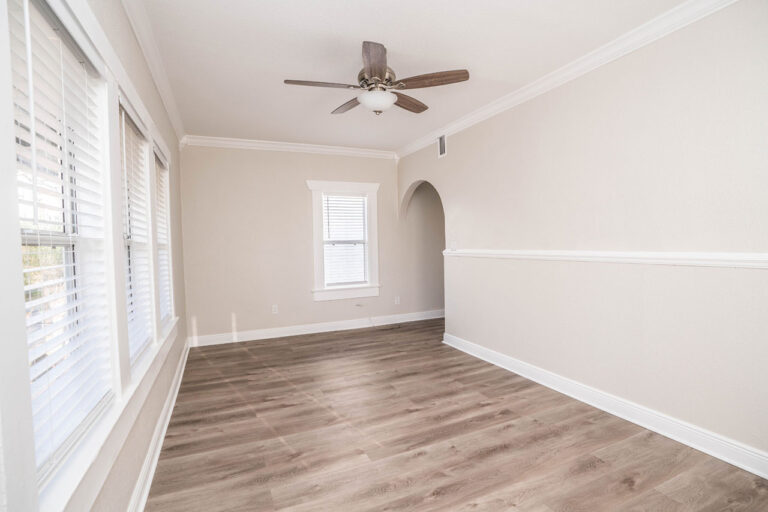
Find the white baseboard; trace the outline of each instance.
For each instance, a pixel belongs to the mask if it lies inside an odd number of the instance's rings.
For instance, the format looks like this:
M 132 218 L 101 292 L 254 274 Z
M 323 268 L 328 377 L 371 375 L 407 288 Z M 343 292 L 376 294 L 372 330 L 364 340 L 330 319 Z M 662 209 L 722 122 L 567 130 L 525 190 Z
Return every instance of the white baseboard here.
M 290 336 L 363 328 L 444 317 L 444 309 L 391 315 L 379 316 L 337 321 L 307 324 L 270 328 L 197 336 L 193 336 L 188 339 L 189 346 L 194 347 L 214 345 L 245 341 L 251 341 Z
M 444 318 L 445 314 L 444 308 L 439 310 L 435 310 L 400 314 L 370 317 L 371 326 L 378 326 L 410 322 L 431 319 Z
M 188 339 L 184 346 L 182 355 L 177 366 L 168 394 L 156 426 L 136 484 L 127 508 L 128 512 L 140 512 L 144 510 L 157 464 L 168 425 L 175 404 L 185 367 L 189 351 Z
M 768 453 L 651 409 L 551 372 L 452 335 L 445 332 L 443 342 L 452 347 L 581 401 L 715 457 L 764 478 L 768 478 Z

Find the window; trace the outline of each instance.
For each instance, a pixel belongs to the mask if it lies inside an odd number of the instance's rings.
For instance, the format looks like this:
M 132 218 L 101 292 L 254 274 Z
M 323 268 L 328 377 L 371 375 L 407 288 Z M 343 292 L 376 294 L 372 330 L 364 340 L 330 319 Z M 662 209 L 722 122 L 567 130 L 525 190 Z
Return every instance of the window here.
M 358 285 L 367 283 L 368 268 L 367 261 L 367 231 L 366 220 L 367 200 L 365 196 L 323 195 L 323 233 L 324 255 L 324 283 L 326 287 L 349 285 Z
M 126 294 L 128 325 L 128 340 L 130 361 L 133 366 L 139 360 L 153 339 L 152 286 L 150 247 L 149 171 L 148 166 L 149 146 L 134 123 L 122 107 L 120 114 L 121 126 L 123 181 L 124 204 L 123 213 L 123 234 L 125 246 L 126 282 Z
M 172 282 L 171 271 L 170 237 L 169 208 L 169 172 L 159 158 L 155 155 L 156 181 L 156 231 L 158 266 L 158 280 L 160 323 L 163 327 L 170 321 L 173 316 Z
M 54 469 L 112 398 L 110 327 L 105 272 L 105 198 L 102 123 L 104 85 L 88 62 L 49 13 L 35 3 L 19 0 L 8 0 L 11 47 L 17 175 L 27 333 L 36 459 L 39 475 L 42 480 Z
M 329 300 L 373 296 L 379 295 L 377 232 L 377 197 L 378 183 L 307 181 L 313 196 L 315 284 L 313 292 L 314 300 Z

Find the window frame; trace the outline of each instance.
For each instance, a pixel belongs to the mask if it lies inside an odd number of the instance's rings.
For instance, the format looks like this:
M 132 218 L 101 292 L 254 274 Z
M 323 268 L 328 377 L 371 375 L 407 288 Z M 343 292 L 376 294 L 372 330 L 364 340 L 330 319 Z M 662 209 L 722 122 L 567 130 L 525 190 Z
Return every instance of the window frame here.
M 56 38 L 57 56 L 56 67 L 47 68 L 48 74 L 56 74 L 56 79 L 47 83 L 61 85 L 61 99 L 60 110 L 49 112 L 57 121 L 48 128 L 58 132 L 59 141 L 52 141 L 58 154 L 54 158 L 60 186 L 61 229 L 43 229 L 28 226 L 28 220 L 18 217 L 17 224 L 20 229 L 20 247 L 22 258 L 26 247 L 63 249 L 63 264 L 66 304 L 66 324 L 88 328 L 90 319 L 81 317 L 80 312 L 96 311 L 106 317 L 103 341 L 94 343 L 109 352 L 101 355 L 100 364 L 112 363 L 115 340 L 111 336 L 109 309 L 109 290 L 107 284 L 95 300 L 103 305 L 103 310 L 89 302 L 78 305 L 79 297 L 91 296 L 88 281 L 107 271 L 109 228 L 107 224 L 107 209 L 111 199 L 106 188 L 109 178 L 109 162 L 104 158 L 108 140 L 108 128 L 104 115 L 107 85 L 103 75 L 82 49 L 48 4 L 40 0 L 20 0 L 15 7 L 21 9 L 23 20 L 16 20 L 23 25 L 26 74 L 30 138 L 30 171 L 34 176 L 39 170 L 36 158 L 42 132 L 38 130 L 37 104 L 38 81 L 47 82 L 40 70 L 36 70 L 33 27 L 37 18 L 48 27 L 39 30 L 52 32 L 48 39 Z M 54 445 L 42 459 L 36 448 L 39 440 L 32 436 L 36 483 L 44 488 L 52 477 L 66 462 L 113 402 L 116 393 L 112 368 L 108 367 L 97 376 L 109 383 L 101 396 L 67 435 Z M 81 66 L 87 75 L 83 102 L 79 111 L 86 121 L 70 115 L 71 99 L 67 98 L 66 76 L 71 80 L 79 73 Z M 84 174 L 78 164 L 88 167 L 77 155 L 81 153 L 89 121 L 101 137 L 91 149 L 97 154 L 88 162 L 94 166 Z M 38 222 L 39 204 L 32 184 L 33 197 L 30 201 L 33 212 L 33 225 Z M 85 341 L 54 364 L 60 364 L 95 338 Z M 88 190 L 79 186 L 80 177 L 92 185 L 101 180 L 101 186 Z M 103 224 L 96 223 L 90 226 L 79 217 L 98 216 Z M 24 337 L 28 358 L 32 350 L 27 331 Z M 27 383 L 31 397 L 35 379 L 28 376 Z M 67 336 L 63 344 L 72 344 L 76 338 Z M 12 153 L 18 158 L 18 136 Z M 11 75 L 9 82 L 12 88 L 18 87 Z M 13 121 L 17 126 L 19 122 L 14 107 Z M 30 301 L 24 293 L 25 310 Z M 4 3 L 3 8 L 10 11 L 11 6 Z M 58 97 L 52 99 L 55 110 Z M 96 172 L 99 177 L 87 176 Z M 85 112 L 91 107 L 90 117 Z M 11 34 L 10 24 L 5 28 Z M 96 263 L 90 260 L 95 255 Z M 89 193 L 98 197 L 88 197 Z
M 129 309 L 128 296 L 133 297 L 135 292 L 134 285 L 141 277 L 138 272 L 137 254 L 146 253 L 149 288 L 147 294 L 148 317 L 147 338 L 140 345 L 136 353 L 130 355 L 130 334 L 128 341 L 130 364 L 133 371 L 141 366 L 143 358 L 147 356 L 156 342 L 158 330 L 156 310 L 158 306 L 155 297 L 157 286 L 157 277 L 154 269 L 156 244 L 154 243 L 153 236 L 156 221 L 154 211 L 152 168 L 154 161 L 151 139 L 145 127 L 132 115 L 130 105 L 121 100 L 119 107 L 120 124 L 118 129 L 121 146 L 121 157 L 120 166 L 122 189 L 122 220 L 123 224 L 122 237 L 124 248 L 123 258 L 125 269 L 126 315 Z M 146 240 L 142 242 L 134 237 L 134 226 L 130 188 L 134 183 L 128 167 L 127 130 L 133 130 L 139 138 L 140 149 L 144 157 L 140 179 L 146 191 L 143 207 L 146 211 Z
M 378 212 L 377 197 L 380 183 L 307 180 L 307 185 L 312 194 L 313 233 L 314 283 L 312 290 L 313 301 L 325 301 L 378 296 L 380 287 L 379 278 L 378 251 Z M 323 199 L 323 195 L 338 195 L 366 197 L 367 241 L 366 239 L 367 281 L 359 284 L 326 285 L 325 281 Z
M 127 348 L 125 313 L 122 219 L 121 169 L 119 126 L 119 105 L 129 106 L 128 113 L 144 130 L 144 137 L 164 155 L 170 155 L 169 147 L 137 91 L 131 78 L 88 4 L 69 0 L 23 0 L 43 9 L 50 22 L 61 30 L 61 36 L 73 44 L 81 60 L 89 63 L 104 83 L 101 93 L 103 102 L 99 109 L 102 125 L 104 167 L 105 250 L 106 299 L 109 309 L 110 343 L 113 399 L 100 408 L 54 468 L 42 481 L 35 465 L 35 452 L 32 423 L 31 390 L 28 371 L 22 370 L 28 362 L 29 353 L 26 334 L 24 291 L 22 258 L 24 241 L 32 239 L 19 231 L 17 173 L 6 173 L 2 179 L 3 205 L 6 213 L 0 226 L 5 240 L 17 239 L 20 244 L 3 252 L 2 278 L 5 285 L 0 294 L 3 305 L 0 312 L 5 324 L 9 343 L 0 359 L 0 371 L 5 379 L 0 399 L 0 412 L 5 420 L 13 417 L 14 429 L 0 429 L 4 449 L 5 467 L 13 467 L 16 477 L 27 484 L 8 491 L 9 505 L 20 510 L 57 509 L 68 502 L 85 481 L 89 488 L 98 488 L 107 476 L 94 470 L 95 465 L 112 467 L 158 378 L 179 345 L 177 311 L 161 333 L 154 333 L 152 345 L 141 364 L 131 369 Z M 15 128 L 10 124 L 1 130 L 0 153 L 10 167 L 16 164 Z M 12 74 L 8 73 L 0 77 L 0 96 L 6 97 L 0 108 L 6 118 L 15 118 L 12 106 Z M 4 12 L 0 17 L 0 42 L 9 43 L 9 21 Z M 0 68 L 11 70 L 10 51 L 0 56 Z M 169 237 L 177 213 L 169 209 Z M 62 241 L 68 240 L 67 234 L 57 232 Z M 7 10 L 7 2 L 0 0 L 0 7 Z M 155 289 L 157 281 L 153 275 L 151 285 Z M 165 158 L 167 170 L 172 164 Z M 87 236 L 79 242 L 89 243 Z M 151 194 L 155 184 L 150 181 Z M 183 353 L 179 365 L 186 358 Z

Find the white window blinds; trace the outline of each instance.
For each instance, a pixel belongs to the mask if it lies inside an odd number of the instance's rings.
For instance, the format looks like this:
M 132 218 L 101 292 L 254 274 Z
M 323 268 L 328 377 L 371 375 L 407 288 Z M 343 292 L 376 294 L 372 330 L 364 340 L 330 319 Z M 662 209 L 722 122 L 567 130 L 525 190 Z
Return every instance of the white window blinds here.
M 158 268 L 158 284 L 161 325 L 165 325 L 173 316 L 170 250 L 169 211 L 169 171 L 156 156 L 155 158 L 156 176 L 156 225 Z
M 121 122 L 124 206 L 123 213 L 126 271 L 126 294 L 129 342 L 129 352 L 131 364 L 135 364 L 145 352 L 153 337 L 152 281 L 150 251 L 150 216 L 149 205 L 148 144 L 126 112 L 122 107 L 120 112 Z
M 324 277 L 326 286 L 363 284 L 367 282 L 368 278 L 367 262 L 368 258 L 367 229 L 367 200 L 366 196 L 330 195 L 323 194 L 323 211 Z
M 104 163 L 102 156 L 102 135 L 103 85 L 70 42 L 67 35 L 49 14 L 26 0 L 8 0 L 11 47 L 17 173 L 29 358 L 36 459 L 40 478 L 46 478 L 111 399 L 110 334 L 105 274 Z

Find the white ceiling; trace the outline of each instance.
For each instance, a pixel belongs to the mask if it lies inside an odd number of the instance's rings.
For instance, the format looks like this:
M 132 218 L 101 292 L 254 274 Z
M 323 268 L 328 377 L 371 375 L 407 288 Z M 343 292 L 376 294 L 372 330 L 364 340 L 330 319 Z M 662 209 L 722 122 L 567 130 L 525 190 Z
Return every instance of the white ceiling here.
M 143 0 L 160 59 L 187 134 L 394 150 L 537 79 L 680 4 L 680 0 L 400 0 L 386 2 L 365 0 Z M 469 82 L 409 92 L 431 108 L 417 115 L 395 107 L 378 117 L 360 106 L 343 115 L 330 115 L 332 110 L 355 95 L 355 91 L 284 85 L 283 78 L 356 83 L 363 39 L 381 42 L 388 48 L 388 63 L 400 78 L 423 73 L 462 68 L 470 70 Z

